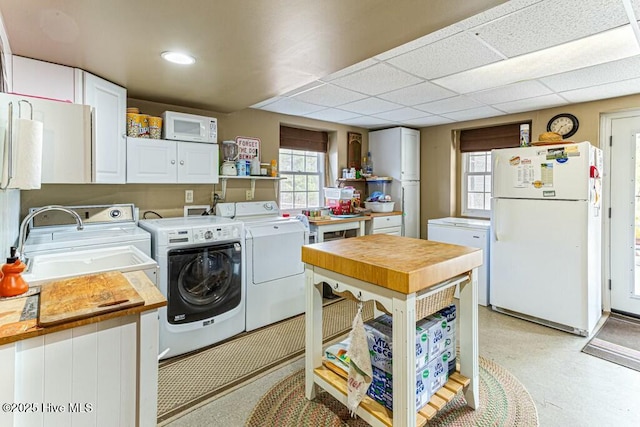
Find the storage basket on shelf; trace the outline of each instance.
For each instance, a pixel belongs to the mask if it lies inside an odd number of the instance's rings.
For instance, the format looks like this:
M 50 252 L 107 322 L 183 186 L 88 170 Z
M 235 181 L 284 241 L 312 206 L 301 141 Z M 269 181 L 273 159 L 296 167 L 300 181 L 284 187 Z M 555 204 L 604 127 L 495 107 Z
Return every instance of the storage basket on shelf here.
M 366 201 L 364 202 L 366 210 L 369 209 L 373 212 L 392 212 L 394 208 L 395 202 L 391 201 Z

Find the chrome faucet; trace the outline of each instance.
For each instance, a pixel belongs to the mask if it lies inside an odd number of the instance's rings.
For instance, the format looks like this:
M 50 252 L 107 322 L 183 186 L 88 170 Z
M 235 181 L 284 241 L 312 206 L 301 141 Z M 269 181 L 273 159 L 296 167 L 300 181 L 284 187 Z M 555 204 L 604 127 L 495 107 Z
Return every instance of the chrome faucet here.
M 19 230 L 18 244 L 18 256 L 23 262 L 25 261 L 23 252 L 24 248 L 24 244 L 26 239 L 26 234 L 30 221 L 36 216 L 44 212 L 49 211 L 56 210 L 65 212 L 73 216 L 77 223 L 77 230 L 83 230 L 84 226 L 81 217 L 74 211 L 65 207 L 56 205 L 49 205 L 41 208 L 31 213 L 25 217 L 21 223 Z

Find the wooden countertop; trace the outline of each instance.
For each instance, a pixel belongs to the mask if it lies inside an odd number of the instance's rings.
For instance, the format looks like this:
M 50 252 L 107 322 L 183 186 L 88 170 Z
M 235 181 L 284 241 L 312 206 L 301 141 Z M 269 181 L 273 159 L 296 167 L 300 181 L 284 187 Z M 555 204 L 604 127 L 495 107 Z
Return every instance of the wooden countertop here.
M 406 294 L 413 293 L 430 287 L 448 279 L 469 271 L 482 264 L 482 253 L 480 249 L 430 241 L 426 240 L 382 234 L 376 234 L 305 245 L 302 249 L 302 261 L 306 263 L 368 282 Z
M 402 215 L 402 211 L 393 211 L 391 212 L 371 212 L 370 214 L 366 214 L 369 216 L 373 218 L 374 217 L 380 217 L 391 216 Z
M 27 297 L 0 300 L 0 345 L 50 333 L 68 329 L 109 319 L 135 314 L 165 306 L 167 303 L 166 299 L 143 271 L 133 271 L 135 272 L 122 273 L 129 282 L 144 300 L 144 304 L 83 319 L 48 327 L 38 327 L 36 318 L 20 321 L 21 315 L 27 301 Z M 46 282 L 39 286 L 47 286 Z
M 339 218 L 333 217 L 329 219 L 320 219 L 320 220 L 309 218 L 310 225 L 314 225 L 319 226 L 331 224 L 342 223 L 355 222 L 371 220 L 371 217 L 368 215 L 364 215 L 355 217 L 347 218 Z

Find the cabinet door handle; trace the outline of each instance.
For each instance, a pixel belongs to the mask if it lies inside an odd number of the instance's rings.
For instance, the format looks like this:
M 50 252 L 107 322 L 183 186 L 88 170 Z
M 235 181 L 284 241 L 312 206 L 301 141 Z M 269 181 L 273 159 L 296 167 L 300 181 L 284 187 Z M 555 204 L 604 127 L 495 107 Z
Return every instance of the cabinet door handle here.
M 184 165 L 184 160 L 181 160 L 180 163 L 180 165 Z
M 171 160 L 171 164 L 174 165 L 176 163 L 175 160 Z

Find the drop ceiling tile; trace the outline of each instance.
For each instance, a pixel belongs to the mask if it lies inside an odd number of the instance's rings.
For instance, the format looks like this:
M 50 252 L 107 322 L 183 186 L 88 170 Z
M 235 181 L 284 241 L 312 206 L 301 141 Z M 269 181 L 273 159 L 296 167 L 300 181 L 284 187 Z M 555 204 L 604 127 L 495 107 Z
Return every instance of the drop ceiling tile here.
M 636 19 L 639 21 L 640 21 L 640 0 L 631 0 L 632 8 L 634 14 Z
M 543 96 L 495 104 L 494 106 L 499 109 L 508 113 L 514 113 L 538 110 L 568 104 L 567 100 L 556 94 L 552 94 Z
M 383 63 L 380 63 L 373 66 L 341 78 L 333 80 L 332 83 L 345 88 L 371 95 L 376 95 L 416 84 L 422 81 L 416 77 Z
M 441 29 L 417 39 L 404 44 L 374 57 L 376 59 L 384 61 L 419 48 L 446 38 L 462 31 L 462 30 L 457 23 Z
M 498 19 L 545 0 L 510 0 L 486 11 L 466 19 L 457 23 L 458 26 L 465 30 L 467 30 L 490 22 Z
M 301 93 L 295 97 L 296 100 L 313 104 L 329 107 L 333 107 L 366 98 L 366 95 L 336 86 L 329 84 L 325 84 L 323 85 Z
M 441 116 L 457 121 L 462 121 L 478 119 L 497 116 L 504 115 L 504 112 L 498 110 L 487 106 L 481 107 L 465 110 L 443 114 Z
M 640 93 L 640 78 L 636 78 L 619 82 L 611 83 L 592 87 L 573 90 L 571 91 L 562 92 L 559 94 L 570 102 L 575 103 L 611 98 Z
M 369 116 L 361 116 L 359 117 L 342 121 L 343 124 L 361 127 L 367 128 L 378 127 L 382 127 L 387 126 L 393 124 L 393 122 Z
M 474 108 L 484 105 L 473 99 L 463 96 L 458 96 L 433 102 L 416 105 L 415 108 L 434 114 L 439 114 L 446 113 Z
M 311 118 L 331 122 L 339 122 L 350 119 L 360 116 L 359 114 L 337 109 L 331 108 L 307 114 L 304 116 Z
M 492 89 L 472 93 L 467 96 L 485 104 L 493 104 L 512 101 L 544 95 L 551 94 L 551 90 L 539 82 L 534 80 L 529 80 L 508 85 Z
M 403 106 L 398 104 L 397 104 L 380 99 L 372 97 L 339 106 L 339 108 L 343 110 L 354 112 L 363 115 L 372 115 L 400 108 Z
M 594 66 L 541 78 L 539 80 L 553 90 L 557 92 L 565 91 L 589 87 L 624 80 L 640 77 L 640 56 L 636 56 Z
M 398 109 L 372 115 L 375 117 L 393 121 L 403 122 L 407 120 L 422 117 L 428 116 L 428 114 L 423 111 L 421 111 L 408 107 Z
M 473 29 L 480 38 L 508 57 L 513 57 L 578 39 L 629 23 L 622 0 L 566 0 L 560 1 L 548 0 L 511 14 L 501 19 Z
M 456 93 L 429 82 L 425 82 L 383 94 L 378 95 L 377 97 L 406 106 L 412 106 L 430 101 L 451 97 L 456 95 Z
M 474 69 L 436 79 L 434 83 L 459 93 L 464 94 L 497 87 L 521 81 L 539 78 L 639 55 L 640 49 L 629 24 L 606 32 L 562 45 L 493 63 Z M 551 62 L 548 58 L 555 58 Z
M 421 127 L 433 126 L 438 125 L 450 123 L 454 123 L 454 120 L 440 116 L 435 115 L 406 121 L 404 124 L 408 126 Z
M 402 70 L 427 79 L 432 79 L 478 67 L 504 59 L 468 33 L 460 33 L 448 38 L 412 51 L 389 60 L 388 63 Z
M 263 110 L 275 112 L 283 114 L 294 115 L 303 115 L 324 109 L 324 107 L 319 106 L 298 101 L 293 98 L 282 98 L 261 108 Z
M 370 58 L 365 60 L 358 63 L 352 65 L 322 78 L 320 80 L 325 82 L 329 82 L 339 78 L 370 67 L 379 63 L 380 62 Z

